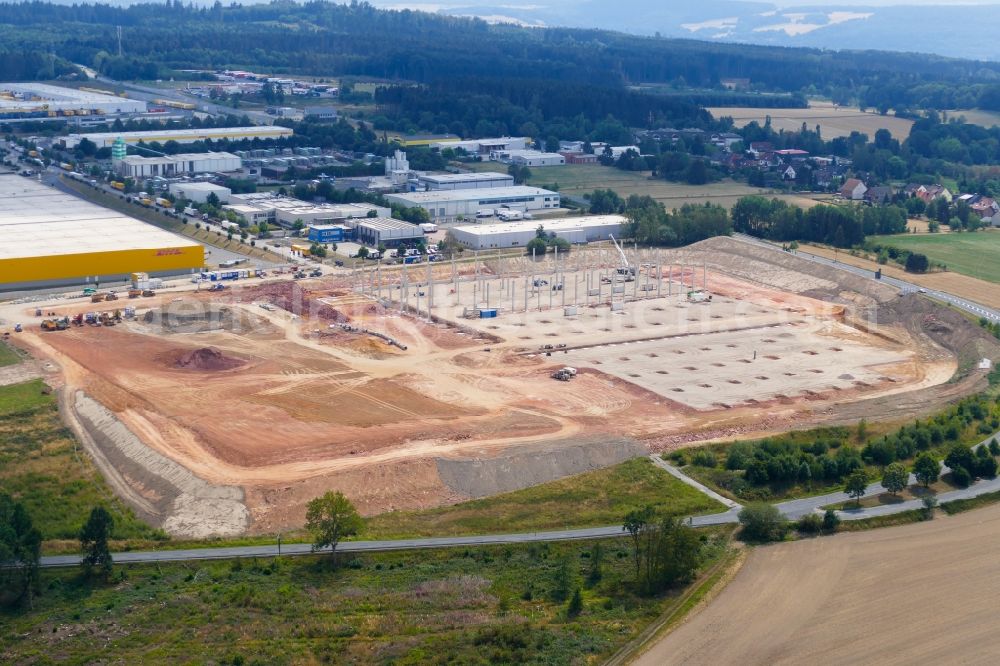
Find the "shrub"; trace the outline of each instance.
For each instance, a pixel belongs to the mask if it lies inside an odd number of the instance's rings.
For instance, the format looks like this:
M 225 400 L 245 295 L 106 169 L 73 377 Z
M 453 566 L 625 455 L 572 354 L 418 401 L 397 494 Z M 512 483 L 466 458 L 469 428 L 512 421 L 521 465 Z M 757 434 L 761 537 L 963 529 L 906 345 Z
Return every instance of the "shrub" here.
M 756 541 L 775 541 L 783 538 L 787 528 L 786 521 L 778 509 L 770 504 L 762 503 L 752 503 L 744 507 L 740 512 L 738 517 L 742 528 L 741 537 L 747 540 Z
M 822 523 L 824 531 L 832 532 L 836 531 L 840 523 L 840 518 L 833 509 L 827 509 L 824 514 Z
M 814 513 L 810 513 L 802 517 L 798 522 L 796 527 L 799 532 L 806 534 L 814 534 L 818 533 L 823 529 L 824 521 L 820 516 Z
M 697 466 L 711 468 L 715 468 L 718 463 L 714 454 L 710 451 L 703 449 L 696 451 L 692 459 L 692 463 Z
M 997 439 L 993 438 L 990 442 L 988 446 L 989 452 L 995 456 L 1000 455 L 1000 443 L 998 443 Z

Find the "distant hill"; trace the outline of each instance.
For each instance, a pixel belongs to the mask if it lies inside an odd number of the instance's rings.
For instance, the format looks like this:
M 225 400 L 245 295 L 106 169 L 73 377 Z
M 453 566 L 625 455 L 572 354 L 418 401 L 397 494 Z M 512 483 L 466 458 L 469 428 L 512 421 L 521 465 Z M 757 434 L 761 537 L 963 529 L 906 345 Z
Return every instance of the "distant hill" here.
M 1000 7 L 967 5 L 866 6 L 855 4 L 835 4 L 781 9 L 772 3 L 731 0 L 700 0 L 696 2 L 664 2 L 660 0 L 592 0 L 581 2 L 545 0 L 525 4 L 471 0 L 463 3 L 445 3 L 442 13 L 477 16 L 493 21 L 514 20 L 526 25 L 597 27 L 640 34 L 771 45 L 844 49 L 871 49 L 928 53 L 973 59 L 1000 60 L 1000 52 L 992 38 L 1000 29 Z M 375 5 L 424 7 L 434 11 L 443 3 L 401 3 L 397 0 L 381 0 Z

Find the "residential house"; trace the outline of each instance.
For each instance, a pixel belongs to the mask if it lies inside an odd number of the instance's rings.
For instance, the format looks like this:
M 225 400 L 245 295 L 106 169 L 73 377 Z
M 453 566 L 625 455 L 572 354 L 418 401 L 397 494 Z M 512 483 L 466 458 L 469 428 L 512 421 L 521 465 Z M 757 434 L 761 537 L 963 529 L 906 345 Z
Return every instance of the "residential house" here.
M 749 148 L 749 152 L 755 157 L 759 158 L 765 155 L 773 154 L 775 148 L 771 142 L 751 142 Z
M 863 200 L 864 196 L 868 189 L 866 185 L 860 180 L 856 178 L 851 178 L 846 181 L 839 190 L 839 194 L 846 199 L 857 201 Z
M 919 198 L 928 204 L 939 197 L 943 198 L 950 203 L 953 201 L 953 195 L 948 189 L 940 185 L 921 185 L 911 184 L 904 190 L 908 195 Z
M 970 205 L 971 211 L 981 219 L 990 219 L 998 212 L 1000 212 L 1000 205 L 993 198 L 984 196 L 979 196 L 975 202 Z
M 886 205 L 891 202 L 894 193 L 891 187 L 883 186 L 877 186 L 868 189 L 864 194 L 864 200 L 873 205 Z
M 782 179 L 786 181 L 794 181 L 797 177 L 797 173 L 794 167 L 789 165 L 782 173 Z

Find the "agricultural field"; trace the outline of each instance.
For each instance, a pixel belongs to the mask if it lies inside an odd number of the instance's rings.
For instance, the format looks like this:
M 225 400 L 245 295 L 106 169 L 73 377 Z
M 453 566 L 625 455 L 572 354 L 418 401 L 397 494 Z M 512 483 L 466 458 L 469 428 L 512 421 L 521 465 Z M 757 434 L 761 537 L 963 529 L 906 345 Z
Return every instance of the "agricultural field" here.
M 824 663 L 975 663 L 1000 652 L 1000 639 L 994 629 L 995 598 L 1000 589 L 1000 561 L 993 555 L 1000 546 L 1000 504 L 974 511 L 894 528 L 803 540 L 753 549 L 744 567 L 710 605 L 651 648 L 636 664 L 644 666 L 693 663 L 762 663 L 785 664 Z
M 114 495 L 86 454 L 79 450 L 73 436 L 60 422 L 55 397 L 40 379 L 29 382 L 0 387 L 0 490 L 23 502 L 46 541 L 74 540 L 92 507 L 102 505 L 110 510 L 116 522 L 113 535 L 116 539 L 139 538 L 150 539 L 162 535 L 138 520 L 132 511 Z
M 642 457 L 609 468 L 586 473 L 514 492 L 440 508 L 414 512 L 394 512 L 373 516 L 365 525 L 364 538 L 397 538 L 494 533 L 499 525 L 509 532 L 523 532 L 616 524 L 629 511 L 652 505 L 660 515 L 678 517 L 724 511 L 725 507 L 693 488 L 683 483 Z
M 118 566 L 109 584 L 85 582 L 76 571 L 45 570 L 33 609 L 0 609 L 0 662 L 23 664 L 62 662 L 91 663 L 112 654 L 122 663 L 290 664 L 294 663 L 411 664 L 597 664 L 636 635 L 684 591 L 641 597 L 632 591 L 635 570 L 627 538 L 600 541 L 397 552 L 341 557 L 342 567 L 332 569 L 326 557 Z M 700 532 L 705 540 L 699 551 L 703 569 L 727 554 L 729 527 Z M 568 611 L 568 601 L 579 588 L 583 607 L 578 615 Z
M 0 367 L 15 365 L 21 361 L 20 355 L 10 346 L 4 342 L 0 341 Z
M 856 131 L 865 134 L 871 139 L 879 129 L 888 129 L 893 137 L 901 141 L 908 137 L 914 121 L 889 115 L 883 116 L 875 112 L 837 106 L 830 102 L 812 101 L 807 109 L 765 108 L 741 108 L 719 107 L 706 109 L 716 118 L 727 116 L 732 117 L 736 126 L 742 128 L 754 120 L 763 125 L 767 116 L 771 117 L 772 127 L 777 131 L 799 131 L 804 122 L 809 130 L 815 130 L 816 124 L 820 126 L 822 136 L 825 140 L 847 136 Z
M 930 260 L 947 266 L 948 270 L 991 282 L 1000 282 L 1000 264 L 997 260 L 1000 255 L 1000 231 L 988 230 L 974 233 L 929 234 L 881 236 L 871 237 L 869 241 L 927 255 Z
M 974 109 L 970 110 L 950 110 L 946 112 L 949 120 L 964 117 L 966 122 L 988 128 L 1000 125 L 1000 113 L 996 112 Z

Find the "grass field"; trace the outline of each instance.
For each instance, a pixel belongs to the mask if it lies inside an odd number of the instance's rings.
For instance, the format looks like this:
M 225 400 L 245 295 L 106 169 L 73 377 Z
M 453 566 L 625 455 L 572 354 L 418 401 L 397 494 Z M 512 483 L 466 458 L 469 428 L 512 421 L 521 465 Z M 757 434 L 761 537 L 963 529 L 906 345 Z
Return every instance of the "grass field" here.
M 630 591 L 634 567 L 627 538 L 601 541 L 381 553 L 353 557 L 337 570 L 318 557 L 266 560 L 238 560 L 116 567 L 111 584 L 85 583 L 74 570 L 44 570 L 41 596 L 35 599 L 33 610 L 0 610 L 0 661 L 7 663 L 152 663 L 273 664 L 595 664 L 627 642 L 686 592 L 682 589 L 659 597 L 638 597 Z M 704 532 L 703 568 L 708 569 L 726 555 L 729 529 Z M 581 588 L 584 610 L 576 617 L 569 617 L 561 590 Z M 587 582 L 598 542 L 602 551 L 599 581 Z
M 856 108 L 838 107 L 829 102 L 812 101 L 807 109 L 767 108 L 744 108 L 718 107 L 706 109 L 716 118 L 727 116 L 732 117 L 737 127 L 743 127 L 753 121 L 763 125 L 767 116 L 770 116 L 773 129 L 777 131 L 799 131 L 804 122 L 809 130 L 815 130 L 816 124 L 820 126 L 822 137 L 826 140 L 838 137 L 846 137 L 855 131 L 866 134 L 871 140 L 878 129 L 887 129 L 897 139 L 901 141 L 908 137 L 913 121 L 889 115 L 883 116 L 873 112 L 863 112 Z
M 430 510 L 386 513 L 369 519 L 362 538 L 394 538 L 494 533 L 499 528 L 506 532 L 524 532 L 568 528 L 613 525 L 621 522 L 627 512 L 650 505 L 663 515 L 684 516 L 724 511 L 722 505 L 676 479 L 644 458 L 637 458 L 615 466 L 497 496 Z
M 968 233 L 884 236 L 870 237 L 871 241 L 927 255 L 932 261 L 946 265 L 948 270 L 992 282 L 1000 282 L 1000 264 L 997 260 L 1000 255 L 1000 231 L 983 231 L 975 233 Z
M 14 365 L 20 362 L 22 358 L 11 346 L 4 342 L 0 341 L 0 367 Z
M 55 398 L 40 379 L 20 384 L 0 387 L 0 490 L 23 502 L 45 539 L 75 539 L 92 507 L 102 505 L 108 507 L 116 521 L 114 536 L 118 538 L 156 538 L 157 532 L 138 520 L 130 510 L 114 496 L 86 455 L 78 451 L 71 434 L 59 420 Z

